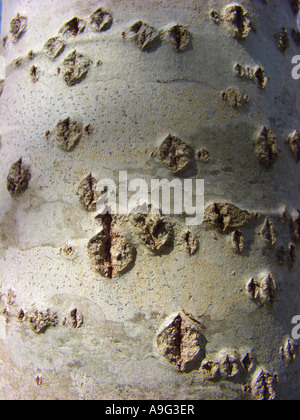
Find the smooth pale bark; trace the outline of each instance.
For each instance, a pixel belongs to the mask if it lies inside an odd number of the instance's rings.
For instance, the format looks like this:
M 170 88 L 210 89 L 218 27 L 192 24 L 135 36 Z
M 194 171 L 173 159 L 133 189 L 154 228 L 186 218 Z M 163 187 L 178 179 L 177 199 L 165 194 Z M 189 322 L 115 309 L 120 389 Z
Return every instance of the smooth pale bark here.
M 278 399 L 299 397 L 299 358 L 292 363 L 294 352 L 287 350 L 292 339 L 293 317 L 300 314 L 299 258 L 297 239 L 291 230 L 290 218 L 296 216 L 299 205 L 299 168 L 285 139 L 296 129 L 300 130 L 300 82 L 293 79 L 291 59 L 299 51 L 290 36 L 290 46 L 284 53 L 277 47 L 274 34 L 284 26 L 289 30 L 297 25 L 289 1 L 240 1 L 250 14 L 253 28 L 245 39 L 237 39 L 224 22 L 216 23 L 209 17 L 212 7 L 222 15 L 226 1 L 158 0 L 106 0 L 99 5 L 112 14 L 113 24 L 105 31 L 97 32 L 88 24 L 83 32 L 67 37 L 65 51 L 52 61 L 44 52 L 44 44 L 75 16 L 85 20 L 99 7 L 98 0 L 3 1 L 2 35 L 8 38 L 2 50 L 6 65 L 3 91 L 1 97 L 1 172 L 0 183 L 1 239 L 0 398 L 101 399 L 119 398 L 214 399 L 274 398 L 273 387 Z M 111 279 L 93 271 L 88 254 L 88 243 L 101 230 L 94 211 L 87 211 L 79 200 L 76 189 L 87 175 L 118 180 L 119 171 L 128 171 L 129 179 L 144 178 L 149 184 L 152 178 L 174 179 L 172 171 L 151 155 L 159 140 L 174 134 L 197 152 L 204 148 L 209 152 L 210 160 L 203 149 L 194 165 L 194 176 L 205 180 L 205 204 L 210 210 L 209 221 L 191 229 L 199 242 L 198 251 L 186 252 L 184 217 L 169 217 L 174 225 L 174 246 L 165 253 L 151 252 L 128 221 L 120 221 L 120 229 L 137 250 L 134 265 L 123 274 Z M 175 315 L 183 310 L 201 323 L 206 342 L 202 359 L 220 364 L 220 374 L 215 381 L 208 381 L 204 363 L 180 373 L 186 366 L 181 359 L 172 364 L 164 354 L 165 325 L 184 328 L 189 322 Z M 140 19 L 161 32 L 177 24 L 186 25 L 193 38 L 184 52 L 177 52 L 170 37 L 161 35 L 161 45 L 144 52 L 128 35 L 128 29 Z M 77 145 L 70 151 L 63 150 L 54 143 L 54 130 L 58 122 L 68 117 L 87 127 Z M 86 78 L 69 87 L 63 79 L 63 61 L 74 49 L 91 60 Z M 14 198 L 8 193 L 6 179 L 10 168 L 21 156 L 31 172 L 28 189 Z M 221 205 L 210 207 L 214 203 L 230 203 L 254 216 L 246 225 L 234 227 L 228 218 L 218 219 Z M 234 70 L 236 64 L 256 69 L 261 65 L 269 79 L 264 90 L 245 76 L 239 79 Z M 268 150 L 266 160 L 255 143 L 264 125 L 277 137 L 278 153 Z M 53 325 L 41 332 L 30 328 L 30 311 L 33 307 L 47 313 Z M 27 29 L 17 42 L 11 42 L 10 21 L 18 15 L 27 17 Z M 222 98 L 230 98 L 230 87 L 242 92 L 240 107 L 233 107 Z M 177 331 L 186 346 L 182 354 L 189 358 L 194 341 Z M 249 353 L 244 363 L 249 372 L 242 371 L 241 360 Z M 286 222 L 281 212 L 285 206 L 289 210 Z M 228 363 L 227 354 L 237 359 Z

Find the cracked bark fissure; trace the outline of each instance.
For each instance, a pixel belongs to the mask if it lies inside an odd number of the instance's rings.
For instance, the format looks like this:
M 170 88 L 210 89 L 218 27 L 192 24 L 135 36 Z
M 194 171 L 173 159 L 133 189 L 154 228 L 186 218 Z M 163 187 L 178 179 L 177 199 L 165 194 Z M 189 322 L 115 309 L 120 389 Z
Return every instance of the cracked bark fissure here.
M 107 262 L 108 267 L 107 270 L 107 277 L 111 279 L 112 279 L 113 275 L 113 265 L 111 252 L 112 240 L 112 226 L 113 220 L 111 214 L 107 214 L 102 217 L 103 227 L 104 233 L 106 238 L 105 249 L 105 254 Z
M 88 205 L 91 206 L 94 201 L 95 197 L 95 192 L 93 186 L 93 178 L 92 173 L 90 173 L 87 179 L 89 186 L 91 194 L 91 198 Z
M 181 352 L 182 336 L 182 332 L 181 328 L 182 324 L 182 319 L 180 315 L 178 315 L 178 316 L 174 321 L 175 330 L 173 348 L 174 361 L 176 365 L 177 365 L 180 370 L 181 367 Z
M 182 329 L 182 319 L 183 318 L 179 317 L 178 328 L 177 334 L 178 336 L 177 338 L 178 354 L 179 359 L 178 364 L 181 370 L 182 354 L 182 342 L 183 338 Z
M 206 328 L 190 314 L 183 309 L 181 313 L 176 315 L 168 325 L 163 328 L 157 337 L 157 346 L 162 355 L 180 372 L 187 372 L 196 366 L 200 359 L 202 350 L 201 345 L 202 340 L 199 327 L 204 330 Z
M 220 210 L 219 206 L 215 203 L 214 207 L 215 211 L 215 212 L 217 215 L 217 223 L 222 231 L 224 230 L 224 226 L 225 226 L 224 222 L 224 218 L 220 211 Z
M 244 22 L 243 9 L 241 7 L 237 7 L 236 9 L 235 18 L 233 22 L 237 27 L 240 33 L 243 33 L 245 26 Z

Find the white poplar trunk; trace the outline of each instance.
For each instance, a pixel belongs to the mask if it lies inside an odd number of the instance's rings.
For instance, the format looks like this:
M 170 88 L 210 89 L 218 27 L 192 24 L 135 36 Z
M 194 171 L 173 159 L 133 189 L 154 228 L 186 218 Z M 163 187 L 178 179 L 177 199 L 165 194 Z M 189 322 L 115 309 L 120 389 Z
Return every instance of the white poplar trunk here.
M 6 399 L 149 399 L 275 399 L 299 399 L 300 364 L 292 334 L 292 318 L 300 314 L 299 255 L 299 226 L 295 220 L 299 206 L 299 171 L 296 140 L 294 155 L 286 141 L 289 135 L 300 128 L 300 82 L 292 78 L 292 57 L 299 53 L 290 33 L 296 22 L 289 0 L 239 1 L 249 13 L 251 26 L 240 27 L 246 39 L 238 39 L 226 18 L 227 0 L 123 0 L 84 1 L 70 0 L 3 0 L 2 36 L 7 38 L 2 49 L 5 65 L 0 122 L 1 145 L 0 196 L 1 256 L 0 267 L 0 397 Z M 186 174 L 205 180 L 206 221 L 200 226 L 186 228 L 183 217 L 169 216 L 174 232 L 174 243 L 164 252 L 151 252 L 137 233 L 139 229 L 125 218 L 118 221 L 117 240 L 121 232 L 136 250 L 136 258 L 127 270 L 111 279 L 93 270 L 88 253 L 88 242 L 102 229 L 94 211 L 86 211 L 77 194 L 78 186 L 87 175 L 118 181 L 119 171 L 128 171 L 128 179 L 143 178 L 149 184 L 152 178 L 173 179 L 174 175 L 153 153 L 159 140 L 170 134 L 175 135 L 197 152 L 205 148 L 193 164 L 193 172 Z M 68 152 L 54 142 L 56 123 L 68 117 L 85 127 L 78 143 Z M 52 60 L 45 53 L 44 44 L 75 16 L 87 22 L 85 29 L 77 34 L 60 34 L 66 45 L 62 53 Z M 65 82 L 63 61 L 75 50 L 90 60 L 87 76 L 71 87 Z M 12 197 L 7 190 L 7 177 L 11 166 L 22 157 L 23 168 L 29 167 L 31 176 L 26 190 Z M 155 28 L 161 41 L 148 49 L 136 43 L 130 29 L 138 20 Z M 183 51 L 177 51 L 168 30 L 178 24 L 185 26 L 192 37 Z M 113 21 L 100 33 L 94 30 L 88 18 L 100 7 L 111 14 Z M 186 252 L 183 236 L 190 228 L 200 244 L 193 256 Z M 273 35 L 286 26 L 291 45 L 283 53 Z M 27 27 L 19 38 L 10 32 L 10 22 L 16 18 L 27 18 Z M 259 80 L 248 80 L 260 66 L 265 70 L 268 85 L 260 87 Z M 264 126 L 276 136 L 277 150 L 273 137 L 258 139 Z M 238 209 L 248 210 L 249 221 L 243 225 Z M 242 65 L 246 74 L 240 79 L 234 69 L 237 63 Z M 192 354 L 201 335 L 200 356 L 194 360 Z M 242 97 L 233 97 L 241 106 L 231 106 L 233 90 L 237 89 Z M 214 8 L 222 20 L 216 23 L 209 14 Z M 43 329 L 38 317 L 43 317 L 49 328 Z M 171 361 L 169 351 L 181 352 Z

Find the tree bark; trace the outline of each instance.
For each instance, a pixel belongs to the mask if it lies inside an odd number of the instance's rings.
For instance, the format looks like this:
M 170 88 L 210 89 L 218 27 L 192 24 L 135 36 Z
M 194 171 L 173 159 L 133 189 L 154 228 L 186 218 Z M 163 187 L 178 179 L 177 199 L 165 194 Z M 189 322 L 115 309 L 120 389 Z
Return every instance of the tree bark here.
M 290 31 L 297 26 L 291 1 L 242 1 L 233 6 L 224 1 L 163 0 L 106 0 L 100 7 L 97 0 L 40 1 L 4 0 L 2 28 L 5 77 L 1 84 L 1 148 L 0 213 L 1 233 L 0 398 L 10 399 L 298 399 L 300 383 L 297 341 L 293 337 L 293 318 L 300 313 L 299 259 L 300 219 L 298 211 L 300 143 L 300 107 L 299 82 L 292 78 L 292 58 L 298 50 Z M 108 177 L 118 183 L 120 171 L 127 171 L 129 179 L 143 178 L 150 186 L 152 179 L 205 179 L 205 221 L 199 226 L 186 226 L 184 215 L 97 217 L 95 182 Z

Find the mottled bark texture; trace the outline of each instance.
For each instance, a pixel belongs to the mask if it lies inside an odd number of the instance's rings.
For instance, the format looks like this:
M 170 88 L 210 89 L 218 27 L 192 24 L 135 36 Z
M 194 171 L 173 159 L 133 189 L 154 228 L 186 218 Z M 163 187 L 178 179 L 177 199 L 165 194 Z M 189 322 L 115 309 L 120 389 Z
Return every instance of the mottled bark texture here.
M 0 75 L 0 200 L 0 399 L 250 399 L 298 399 L 300 387 L 298 345 L 292 335 L 292 318 L 300 314 L 299 251 L 300 234 L 299 173 L 300 149 L 300 82 L 292 79 L 292 57 L 300 53 L 296 17 L 299 1 L 153 0 L 84 0 L 3 0 L 1 52 L 6 68 Z M 128 181 L 142 179 L 150 186 L 152 179 L 180 180 L 205 179 L 205 222 L 199 226 L 185 226 L 186 215 L 153 214 L 151 205 L 144 214 L 98 215 L 97 200 L 113 196 L 106 186 L 98 187 L 98 182 L 106 178 L 120 185 L 119 171 L 127 171 Z M 181 199 L 178 191 L 171 201 Z

